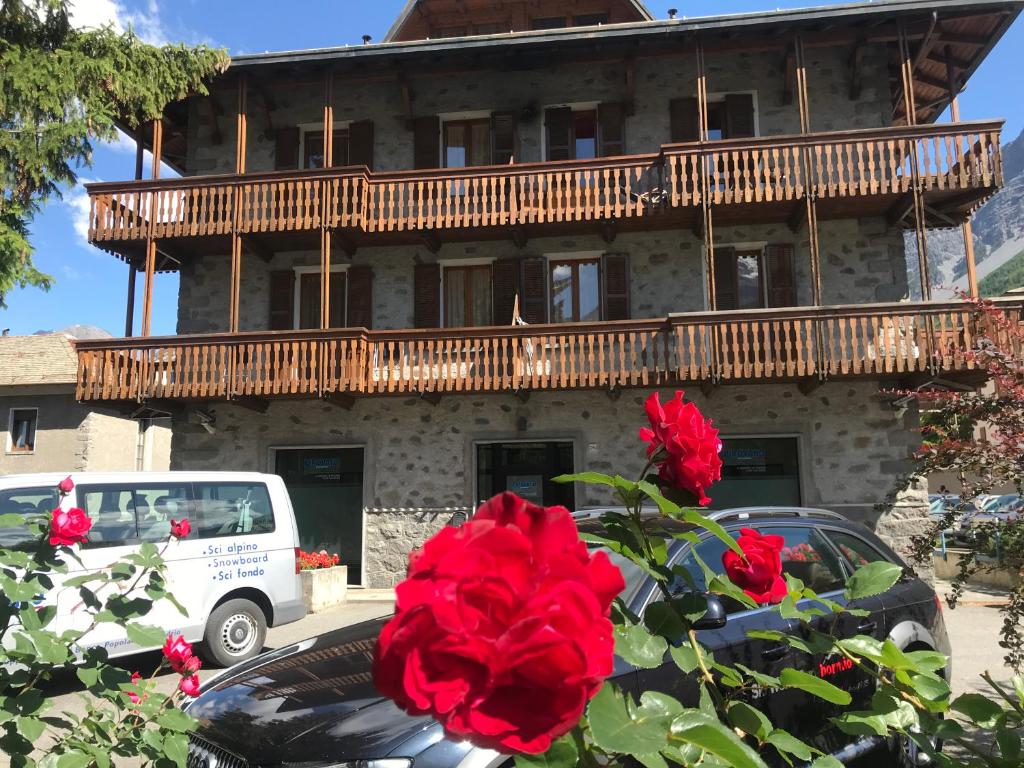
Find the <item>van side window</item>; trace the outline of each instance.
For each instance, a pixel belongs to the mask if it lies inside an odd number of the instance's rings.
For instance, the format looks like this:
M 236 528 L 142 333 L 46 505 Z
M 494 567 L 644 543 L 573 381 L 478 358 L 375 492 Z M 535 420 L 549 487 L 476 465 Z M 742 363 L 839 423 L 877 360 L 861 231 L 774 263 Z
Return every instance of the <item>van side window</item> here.
M 134 486 L 134 499 L 140 540 L 153 542 L 164 541 L 170 536 L 171 520 L 179 521 L 191 517 L 190 500 L 191 495 L 189 485 L 184 483 L 172 484 L 142 484 Z
M 95 548 L 122 545 L 135 542 L 138 538 L 138 529 L 135 510 L 134 494 L 132 490 L 121 485 L 115 486 L 79 486 L 77 490 L 78 504 L 93 521 L 84 548 Z
M 204 538 L 269 533 L 275 531 L 275 523 L 267 487 L 261 483 L 226 482 L 222 483 L 194 483 L 195 494 L 194 515 L 191 523 L 198 538 Z
M 20 488 L 0 491 L 0 515 L 17 514 L 27 519 L 39 515 L 49 518 L 51 512 L 58 504 L 57 491 L 51 487 L 39 487 L 35 488 Z M 10 526 L 0 528 L 0 547 L 11 549 L 26 549 L 35 545 L 35 537 L 27 525 L 22 526 Z

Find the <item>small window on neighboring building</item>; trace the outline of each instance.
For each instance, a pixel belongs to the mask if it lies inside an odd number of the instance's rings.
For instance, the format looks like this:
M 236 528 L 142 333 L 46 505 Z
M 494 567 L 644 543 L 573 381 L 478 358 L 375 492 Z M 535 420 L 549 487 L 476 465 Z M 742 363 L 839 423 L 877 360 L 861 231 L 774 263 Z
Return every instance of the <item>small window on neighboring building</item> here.
M 599 261 L 595 259 L 550 261 L 550 295 L 551 299 L 550 318 L 552 323 L 587 322 L 600 320 L 600 298 Z
M 324 167 L 324 134 L 322 130 L 310 130 L 304 132 L 303 161 L 303 168 L 312 169 Z M 335 129 L 333 134 L 332 161 L 332 167 L 341 167 L 349 165 L 349 132 L 347 128 Z
M 10 410 L 9 432 L 7 449 L 8 453 L 30 453 L 35 450 L 38 412 L 36 408 L 24 408 Z
M 491 325 L 493 321 L 492 307 L 491 265 L 479 265 L 444 267 L 444 289 L 445 327 L 475 327 Z
M 547 17 L 543 18 L 536 18 L 531 20 L 531 29 L 536 30 L 541 30 L 565 28 L 567 25 L 567 21 L 566 17 Z
M 576 15 L 573 20 L 574 26 L 594 26 L 608 23 L 608 13 L 595 13 L 591 14 Z

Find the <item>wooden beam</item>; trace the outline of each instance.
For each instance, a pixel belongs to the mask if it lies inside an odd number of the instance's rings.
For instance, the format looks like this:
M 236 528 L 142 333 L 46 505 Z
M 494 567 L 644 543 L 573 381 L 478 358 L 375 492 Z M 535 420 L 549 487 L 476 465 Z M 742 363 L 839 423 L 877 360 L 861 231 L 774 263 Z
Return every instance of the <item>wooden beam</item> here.
M 400 90 L 404 115 L 407 125 L 411 127 L 414 117 L 414 112 L 413 103 L 415 96 L 406 75 L 403 73 L 398 75 L 398 83 Z
M 962 226 L 962 233 L 964 242 L 965 252 L 966 271 L 968 282 L 968 289 L 969 295 L 973 298 L 979 297 L 979 291 L 973 236 L 972 222 L 969 218 Z
M 356 398 L 348 394 L 337 392 L 325 394 L 323 399 L 327 402 L 340 408 L 347 411 L 351 411 L 355 404 Z
M 133 261 L 129 266 L 125 327 L 125 337 L 130 337 L 133 335 L 134 323 L 134 315 L 135 295 L 137 279 L 137 269 Z
M 806 205 L 801 201 L 793 207 L 793 209 L 787 218 L 787 225 L 790 230 L 795 233 L 799 232 L 806 221 L 807 211 Z
M 944 213 L 929 205 L 925 204 L 924 207 L 926 213 L 946 223 L 948 226 L 953 227 L 959 226 L 959 222 L 955 221 Z
M 991 43 L 991 39 L 987 36 L 953 32 L 940 28 L 938 39 L 944 43 L 970 45 L 981 47 L 986 47 Z
M 909 214 L 913 211 L 914 203 L 913 193 L 906 193 L 889 208 L 885 215 L 887 226 L 892 227 L 904 221 Z
M 347 257 L 351 258 L 357 253 L 358 244 L 344 231 L 336 228 L 331 230 L 332 234 L 332 243 L 341 249 Z
M 152 121 L 152 155 L 151 178 L 155 180 L 160 178 L 160 169 L 162 158 L 163 122 L 162 118 Z
M 232 403 L 257 413 L 266 413 L 270 405 L 270 401 L 266 399 L 254 397 L 241 397 L 231 400 Z
M 223 143 L 223 135 L 220 129 L 219 118 L 223 111 L 218 101 L 211 95 L 204 99 L 209 108 L 212 126 L 211 137 L 211 143 L 218 146 Z
M 510 238 L 517 248 L 521 249 L 525 248 L 528 242 L 528 236 L 524 227 L 520 226 L 514 226 L 510 228 Z
M 242 262 L 242 246 L 241 235 L 232 232 L 231 239 L 231 251 L 229 295 L 229 332 L 234 333 L 239 331 L 240 297 L 240 285 Z
M 434 406 L 438 405 L 441 401 L 442 395 L 440 392 L 434 391 L 421 391 L 419 394 L 420 399 Z
M 943 66 L 951 66 L 962 71 L 967 71 L 971 68 L 972 63 L 966 60 L 953 56 L 950 52 L 950 48 L 946 45 L 944 54 L 940 54 L 934 51 L 930 51 L 926 57 L 929 62 Z
M 635 58 L 631 56 L 627 56 L 624 62 L 625 91 L 624 100 L 624 111 L 627 116 L 631 116 L 635 114 L 635 98 L 636 86 L 635 63 Z
M 602 219 L 600 222 L 600 234 L 605 243 L 611 244 L 616 239 L 617 231 L 617 223 L 611 219 Z
M 243 249 L 260 258 L 265 263 L 271 263 L 275 253 L 257 238 L 251 235 L 241 235 Z
M 238 82 L 238 88 L 236 114 L 236 174 L 246 174 L 247 144 L 247 79 L 246 75 L 240 75 Z
M 330 308 L 331 254 L 331 231 L 326 228 L 321 229 L 320 264 L 320 328 L 325 330 L 331 327 Z
M 804 377 L 797 384 L 797 388 L 804 396 L 808 396 L 824 382 L 818 377 Z
M 144 132 L 141 124 L 135 130 L 136 153 L 135 162 L 135 180 L 142 180 L 144 172 Z
M 433 230 L 425 230 L 420 233 L 421 241 L 426 248 L 433 253 L 438 253 L 441 247 L 441 241 L 437 232 Z
M 148 337 L 151 333 L 152 299 L 155 273 L 156 251 L 156 241 L 151 238 L 146 241 L 145 268 L 145 274 L 142 317 L 141 336 Z
M 275 134 L 271 112 L 276 108 L 276 101 L 267 88 L 260 85 L 257 89 L 257 93 L 260 95 L 263 109 L 263 113 L 265 121 L 264 136 L 267 140 L 274 140 Z
M 862 92 L 863 78 L 863 67 L 865 51 L 865 45 L 863 39 L 856 42 L 848 60 L 848 64 L 850 71 L 850 77 L 849 98 L 852 100 L 859 100 Z
M 326 169 L 334 166 L 333 149 L 334 115 L 333 106 L 333 71 L 329 70 L 324 74 L 323 119 L 323 142 L 322 151 L 324 160 L 323 164 Z

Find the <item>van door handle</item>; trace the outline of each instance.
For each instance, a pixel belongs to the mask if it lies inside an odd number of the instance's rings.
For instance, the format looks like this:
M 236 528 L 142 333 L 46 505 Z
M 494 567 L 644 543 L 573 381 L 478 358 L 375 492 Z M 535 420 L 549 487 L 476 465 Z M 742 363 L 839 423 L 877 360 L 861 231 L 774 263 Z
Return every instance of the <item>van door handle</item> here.
M 780 643 L 765 648 L 762 652 L 762 658 L 766 660 L 777 660 L 782 658 L 788 653 L 788 646 Z
M 857 624 L 857 632 L 863 634 L 872 634 L 877 627 L 877 623 L 875 620 L 867 619 Z

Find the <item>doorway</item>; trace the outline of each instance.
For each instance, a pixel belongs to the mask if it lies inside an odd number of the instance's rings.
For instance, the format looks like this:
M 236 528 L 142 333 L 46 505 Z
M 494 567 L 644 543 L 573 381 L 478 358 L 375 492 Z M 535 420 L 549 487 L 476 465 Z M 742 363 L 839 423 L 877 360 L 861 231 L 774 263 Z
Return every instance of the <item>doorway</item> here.
M 535 504 L 546 506 L 561 505 L 574 510 L 574 493 L 573 484 L 560 484 L 551 482 L 553 477 L 574 472 L 573 445 L 572 441 L 514 441 L 510 442 L 480 443 L 476 444 L 477 504 L 481 503 L 496 494 L 508 490 Z
M 361 585 L 363 538 L 363 481 L 364 449 L 360 447 L 332 448 L 309 448 L 275 449 L 274 470 L 285 482 L 294 509 L 301 548 L 306 551 L 338 553 L 341 564 L 348 566 L 348 584 Z
M 797 437 L 756 437 L 732 438 L 724 437 L 721 455 L 723 463 L 721 480 L 708 488 L 708 495 L 712 498 L 711 509 L 720 509 L 762 505 L 775 506 L 800 506 L 802 502 L 800 483 L 798 441 Z

